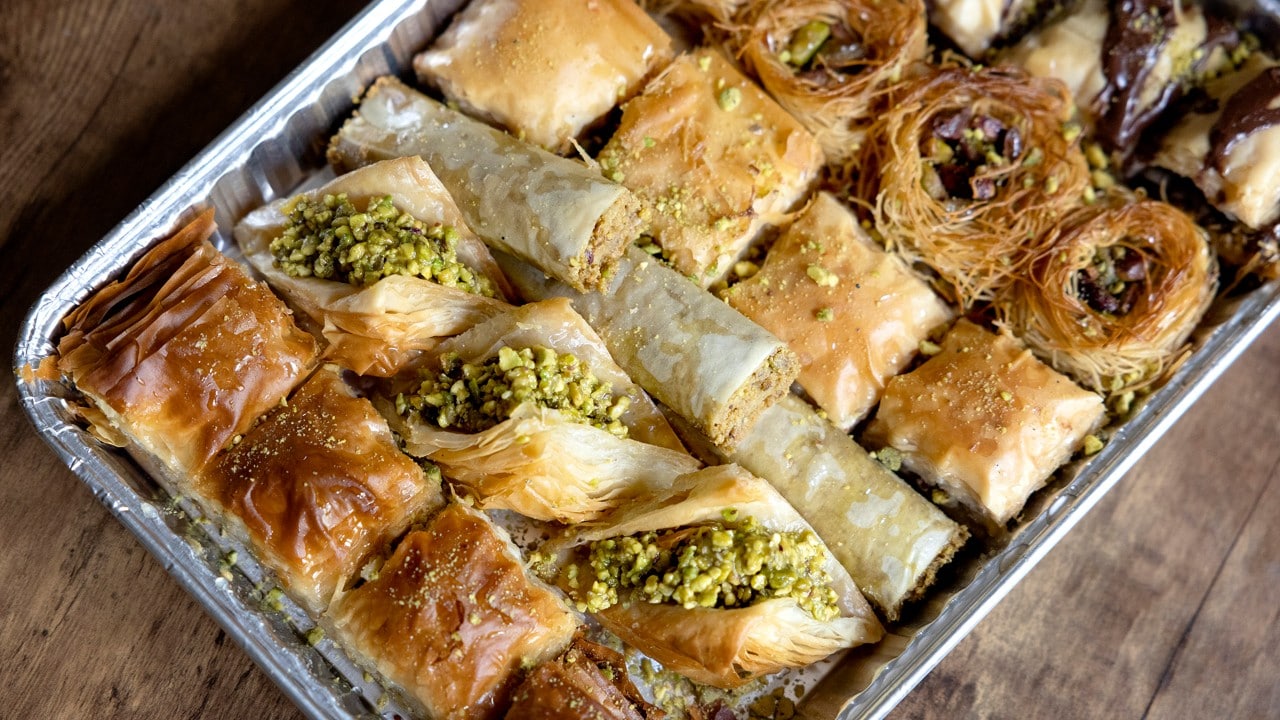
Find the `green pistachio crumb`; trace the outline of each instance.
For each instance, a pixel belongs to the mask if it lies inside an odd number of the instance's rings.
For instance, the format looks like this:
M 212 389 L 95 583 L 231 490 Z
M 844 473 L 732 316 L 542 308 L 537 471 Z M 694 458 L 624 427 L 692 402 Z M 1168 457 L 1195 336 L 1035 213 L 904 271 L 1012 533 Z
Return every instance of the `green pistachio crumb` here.
M 1084 439 L 1084 445 L 1083 447 L 1085 455 L 1090 456 L 1095 454 L 1102 450 L 1104 446 L 1103 441 L 1095 435 L 1089 434 Z
M 931 357 L 940 353 L 942 348 L 937 344 L 926 339 L 919 342 L 919 351 L 923 356 Z
M 319 626 L 315 626 L 306 632 L 305 637 L 306 642 L 311 646 L 315 646 L 323 640 L 325 636 L 324 630 Z
M 816 319 L 821 322 L 829 322 L 833 320 L 834 316 L 833 308 L 825 307 L 816 311 L 815 316 Z
M 367 286 L 393 274 L 419 277 L 468 292 L 493 297 L 496 291 L 490 278 L 475 272 L 458 260 L 456 249 L 460 236 L 455 228 L 442 225 L 429 226 L 395 207 L 390 195 L 373 200 L 364 212 L 358 211 L 346 194 L 326 195 L 317 202 L 301 195 L 285 207 L 286 223 L 280 235 L 271 241 L 269 249 L 277 266 L 291 277 L 312 277 Z
M 806 269 L 807 276 L 817 284 L 823 287 L 834 287 L 838 285 L 839 281 L 838 275 L 817 264 L 811 264 Z
M 895 473 L 901 470 L 903 457 L 900 451 L 890 446 L 887 446 L 875 452 L 873 456 L 882 466 Z
M 733 86 L 722 89 L 719 93 L 717 99 L 718 104 L 721 109 L 727 112 L 734 110 L 739 106 L 742 100 L 742 93 L 740 89 Z

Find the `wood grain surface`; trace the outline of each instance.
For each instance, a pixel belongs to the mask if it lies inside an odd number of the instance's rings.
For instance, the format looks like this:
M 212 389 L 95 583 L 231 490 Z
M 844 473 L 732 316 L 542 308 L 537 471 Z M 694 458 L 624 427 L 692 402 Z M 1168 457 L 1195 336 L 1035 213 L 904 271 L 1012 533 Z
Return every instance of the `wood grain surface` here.
M 1271 328 L 1118 486 L 901 705 L 894 717 L 1027 717 L 1280 718 L 1280 327 Z M 362 7 L 354 0 L 188 0 L 6 0 L 0 22 L 0 339 L 11 348 L 25 309 L 48 283 Z M 0 717 L 293 718 L 299 713 L 40 441 L 17 406 L 12 382 L 0 389 Z

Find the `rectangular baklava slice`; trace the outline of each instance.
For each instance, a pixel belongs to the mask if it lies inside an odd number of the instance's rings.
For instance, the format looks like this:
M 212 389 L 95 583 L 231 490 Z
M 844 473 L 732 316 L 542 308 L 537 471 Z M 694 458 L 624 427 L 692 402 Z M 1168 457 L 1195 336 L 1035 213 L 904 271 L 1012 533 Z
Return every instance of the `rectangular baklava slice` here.
M 217 458 L 196 482 L 197 493 L 219 512 L 226 528 L 249 541 L 260 560 L 274 571 L 286 590 L 314 614 L 322 613 L 347 583 L 355 579 L 369 556 L 383 552 L 410 523 L 443 504 L 439 474 L 430 475 L 399 449 L 389 427 L 367 399 L 361 398 L 329 366 L 318 371 L 287 400 L 266 415 Z
M 567 151 L 576 137 L 636 91 L 647 77 L 671 60 L 671 38 L 631 0 L 473 0 L 452 22 L 427 51 L 415 57 L 414 66 L 420 80 L 434 86 L 465 111 L 501 125 L 520 138 L 557 153 Z
M 731 287 L 724 295 L 729 304 L 785 342 L 801 360 L 799 383 L 835 425 L 847 431 L 874 407 L 888 379 L 902 371 L 915 356 L 920 343 L 952 317 L 949 308 L 899 259 L 881 250 L 859 225 L 852 213 L 830 194 L 821 193 L 771 247 L 761 270 L 752 277 Z
M 442 510 L 422 529 L 408 533 L 374 578 L 348 592 L 337 601 L 325 620 L 337 639 L 361 662 L 394 683 L 424 716 L 437 719 L 501 717 L 508 705 L 522 668 L 531 668 L 556 656 L 571 642 L 578 621 L 556 592 L 527 574 L 521 557 L 509 538 L 479 511 L 454 503 Z
M 140 463 L 178 492 L 186 492 L 193 476 L 265 411 L 281 402 L 316 364 L 317 341 L 295 325 L 289 309 L 264 284 L 251 279 L 241 266 L 222 255 L 207 240 L 214 231 L 213 211 L 207 212 L 141 257 L 125 277 L 97 291 L 64 319 L 68 331 L 59 344 L 59 368 L 93 404 L 87 411 L 99 433 L 133 451 Z
M 1028 499 L 1083 443 L 1085 437 L 1100 425 L 1106 413 L 1101 397 L 1076 386 L 1072 381 L 1037 360 L 1013 338 L 988 331 L 966 320 L 959 320 L 945 338 L 940 351 L 914 371 L 893 378 L 864 437 L 872 446 L 893 448 L 901 453 L 903 466 L 944 491 L 984 522 L 1000 528 L 1017 514 Z
M 778 223 L 808 192 L 825 160 L 814 137 L 717 51 L 701 49 L 677 58 L 666 70 L 650 81 L 641 94 L 624 105 L 619 128 L 598 156 L 604 174 L 628 187 L 651 211 L 651 246 L 678 271 L 706 287 L 724 276 L 765 224 Z

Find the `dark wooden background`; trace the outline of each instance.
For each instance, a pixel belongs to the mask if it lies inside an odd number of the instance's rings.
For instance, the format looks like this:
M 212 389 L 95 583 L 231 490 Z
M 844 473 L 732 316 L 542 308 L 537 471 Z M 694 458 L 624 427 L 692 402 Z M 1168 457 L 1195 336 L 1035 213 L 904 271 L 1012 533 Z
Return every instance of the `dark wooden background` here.
M 1280 718 L 1280 326 L 1260 339 L 1155 449 L 902 705 L 895 717 L 1085 717 Z M 24 311 L 48 283 L 362 7 L 356 0 L 5 0 L 0 28 L 0 347 L 11 347 Z M 0 386 L 0 717 L 297 718 L 287 700 L 37 438 L 17 406 L 12 382 Z

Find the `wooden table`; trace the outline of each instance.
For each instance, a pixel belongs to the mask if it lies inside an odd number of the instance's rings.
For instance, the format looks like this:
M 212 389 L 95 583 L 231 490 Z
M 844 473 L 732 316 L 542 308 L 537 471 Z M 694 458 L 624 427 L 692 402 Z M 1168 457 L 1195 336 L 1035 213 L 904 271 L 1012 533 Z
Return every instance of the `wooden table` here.
M 1156 448 L 903 704 L 895 717 L 1280 717 L 1280 326 L 1259 340 Z M 59 273 L 362 7 L 357 0 L 194 0 L 178 3 L 138 0 L 7 0 L 0 24 L 0 281 L 0 345 L 11 348 L 18 324 L 34 297 Z M 42 444 L 16 405 L 13 383 L 0 384 L 0 579 L 0 717 L 297 717 L 290 703 Z

